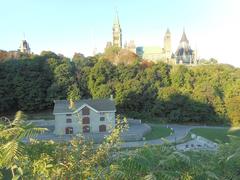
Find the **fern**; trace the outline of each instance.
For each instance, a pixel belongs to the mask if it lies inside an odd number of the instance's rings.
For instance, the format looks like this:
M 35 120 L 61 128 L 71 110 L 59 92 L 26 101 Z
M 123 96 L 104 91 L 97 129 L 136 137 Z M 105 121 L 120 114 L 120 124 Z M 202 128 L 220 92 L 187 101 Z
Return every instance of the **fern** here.
M 13 164 L 15 160 L 19 160 L 22 157 L 23 153 L 23 147 L 20 145 L 19 144 L 16 140 L 13 140 L 9 142 L 0 147 L 1 152 L 2 156 L 2 160 L 3 164 L 7 166 L 8 168 Z
M 24 120 L 27 117 L 23 114 L 24 113 L 20 111 L 16 113 L 15 118 L 12 122 L 9 120 L 4 122 L 4 124 L 2 123 L 0 127 L 1 131 L 0 132 L 0 143 L 1 141 L 0 148 L 0 167 L 2 168 L 11 169 L 12 174 L 13 178 L 18 179 L 19 179 L 22 173 L 22 172 L 21 168 L 17 167 L 16 168 L 17 164 L 21 163 L 21 160 L 25 157 L 24 154 L 24 146 L 25 146 L 22 142 L 23 139 L 26 138 L 36 137 L 37 134 L 42 133 L 47 129 L 43 128 L 36 128 L 33 126 L 24 122 Z M 15 171 L 19 172 L 19 175 L 15 175 Z M 8 122 L 7 124 L 5 123 Z

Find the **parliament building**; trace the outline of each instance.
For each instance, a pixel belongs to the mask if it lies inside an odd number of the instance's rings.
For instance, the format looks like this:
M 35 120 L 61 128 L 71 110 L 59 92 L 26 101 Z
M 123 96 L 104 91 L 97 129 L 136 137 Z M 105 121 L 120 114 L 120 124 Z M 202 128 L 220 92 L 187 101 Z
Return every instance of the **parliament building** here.
M 106 48 L 113 46 L 114 46 L 126 49 L 136 54 L 142 59 L 144 60 L 156 62 L 161 61 L 171 64 L 184 64 L 191 65 L 198 64 L 198 61 L 196 55 L 196 51 L 192 50 L 186 35 L 185 30 L 184 30 L 177 49 L 174 54 L 172 49 L 171 38 L 171 33 L 169 29 L 167 29 L 165 34 L 164 36 L 163 47 L 159 46 L 136 46 L 133 40 L 132 40 L 128 43 L 126 42 L 123 47 L 122 42 L 122 30 L 120 24 L 119 18 L 117 12 L 113 23 L 112 32 L 112 38 L 113 38 L 112 42 L 107 42 L 107 44 Z

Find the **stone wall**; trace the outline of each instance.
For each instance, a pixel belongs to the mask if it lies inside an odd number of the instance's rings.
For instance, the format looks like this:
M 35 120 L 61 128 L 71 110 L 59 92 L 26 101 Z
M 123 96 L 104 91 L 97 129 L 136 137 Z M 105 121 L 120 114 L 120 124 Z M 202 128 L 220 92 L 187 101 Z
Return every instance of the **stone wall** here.
M 127 120 L 130 126 L 131 125 L 137 125 L 141 124 L 141 120 L 140 119 L 136 119 L 128 118 Z
M 55 120 L 30 120 L 26 122 L 31 123 L 34 125 L 39 127 L 54 126 L 55 124 Z

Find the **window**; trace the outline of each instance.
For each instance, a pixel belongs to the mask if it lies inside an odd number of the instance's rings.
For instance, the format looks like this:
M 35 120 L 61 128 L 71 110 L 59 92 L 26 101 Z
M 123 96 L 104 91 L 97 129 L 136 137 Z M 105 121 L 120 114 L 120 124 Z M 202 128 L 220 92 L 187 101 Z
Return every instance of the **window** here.
M 83 117 L 82 122 L 82 124 L 90 124 L 90 120 L 89 117 Z
M 83 126 L 83 133 L 89 133 L 90 131 L 90 126 Z
M 99 128 L 99 132 L 106 132 L 106 125 L 100 125 Z
M 105 121 L 105 117 L 100 117 L 100 121 Z
M 89 115 L 89 108 L 85 106 L 82 110 L 82 115 Z
M 65 130 L 65 134 L 73 134 L 73 127 L 66 127 Z
M 66 123 L 72 123 L 72 119 L 68 118 L 66 119 Z
M 72 114 L 66 114 L 66 116 L 72 116 Z

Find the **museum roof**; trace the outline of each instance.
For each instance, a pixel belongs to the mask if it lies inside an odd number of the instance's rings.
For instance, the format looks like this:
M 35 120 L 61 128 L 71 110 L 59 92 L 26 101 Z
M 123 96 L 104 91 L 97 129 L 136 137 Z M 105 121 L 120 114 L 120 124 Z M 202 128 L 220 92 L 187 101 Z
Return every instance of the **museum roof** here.
M 73 102 L 74 106 L 71 108 L 68 100 L 55 100 L 54 103 L 55 103 L 54 106 L 53 114 L 58 113 L 71 113 L 82 107 L 86 107 L 83 105 L 87 105 L 89 106 L 95 110 L 100 112 L 105 111 L 116 111 L 116 109 L 114 101 L 110 99 L 82 99 L 84 100 L 80 100 Z

